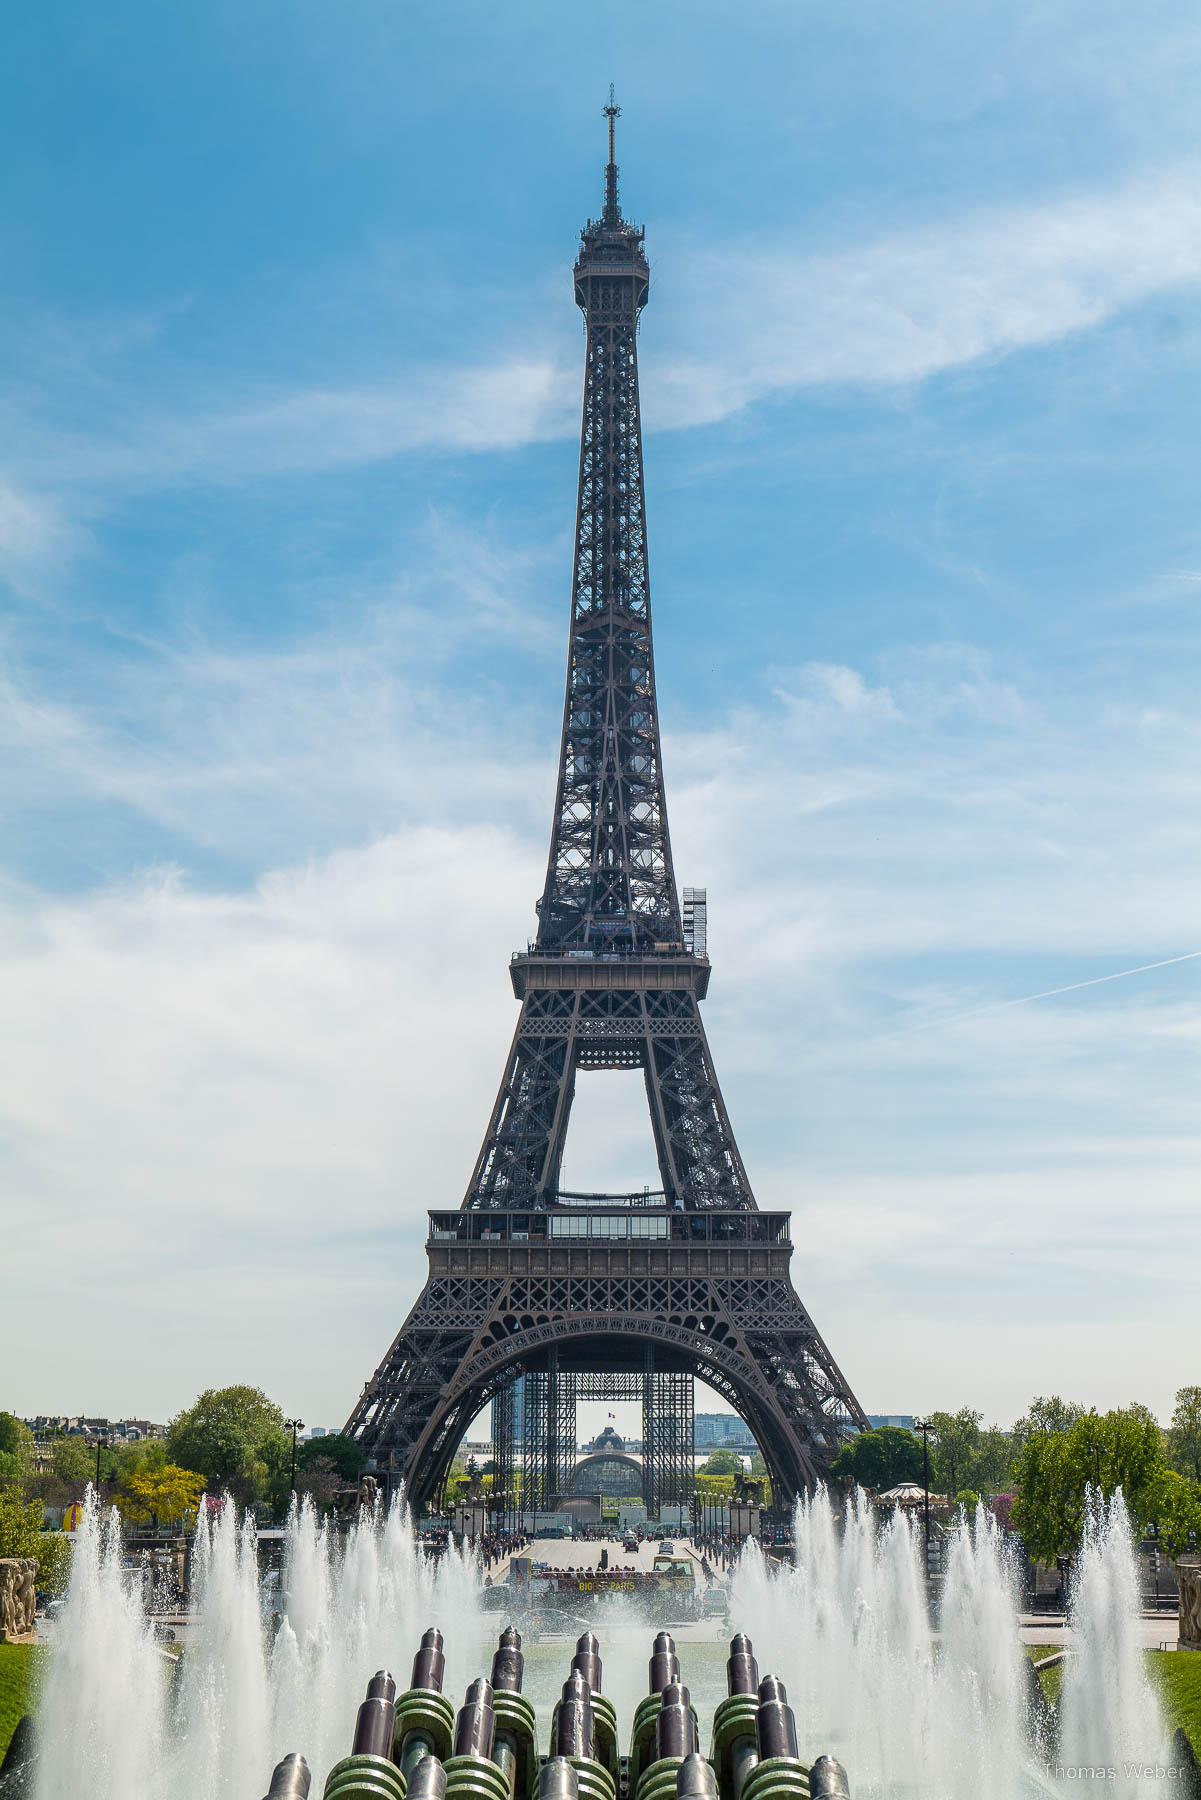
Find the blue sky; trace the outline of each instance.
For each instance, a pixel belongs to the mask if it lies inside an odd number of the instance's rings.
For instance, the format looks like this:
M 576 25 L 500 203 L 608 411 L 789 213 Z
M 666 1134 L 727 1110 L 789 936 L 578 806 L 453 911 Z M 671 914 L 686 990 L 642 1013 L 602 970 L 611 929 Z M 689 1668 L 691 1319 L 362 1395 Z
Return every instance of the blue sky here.
M 646 225 L 653 286 L 641 344 L 652 577 L 669 800 L 680 880 L 709 886 L 714 977 L 706 1017 L 728 1104 L 761 1204 L 795 1209 L 795 1281 L 869 1411 L 972 1405 L 1007 1424 L 1037 1391 L 1169 1408 L 1196 1368 L 1201 957 L 1020 1005 L 1024 997 L 1201 951 L 1198 726 L 1201 23 L 1185 4 L 612 6 L 307 4 L 51 4 L 12 20 L 3 98 L 0 497 L 0 1176 L 7 1221 L 0 1351 L 9 1405 L 165 1415 L 216 1381 L 253 1379 L 312 1421 L 338 1424 L 418 1291 L 425 1208 L 460 1200 L 515 1017 L 504 962 L 531 929 L 549 825 L 566 631 L 582 347 L 568 276 L 579 224 L 600 205 L 606 85 L 617 82 L 623 206 Z M 567 1174 L 589 1187 L 653 1179 L 646 1109 L 621 1078 L 581 1082 Z

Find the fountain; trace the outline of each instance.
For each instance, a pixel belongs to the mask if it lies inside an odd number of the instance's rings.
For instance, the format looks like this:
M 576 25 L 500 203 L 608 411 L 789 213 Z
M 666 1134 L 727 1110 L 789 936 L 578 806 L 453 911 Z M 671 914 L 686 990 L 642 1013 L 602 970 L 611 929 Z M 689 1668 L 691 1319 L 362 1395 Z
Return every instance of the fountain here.
M 117 1526 L 88 1502 L 44 1701 L 36 1800 L 86 1793 L 88 1800 L 228 1800 L 267 1792 L 271 1799 L 378 1800 L 767 1800 L 872 1800 L 919 1793 L 927 1800 L 1010 1800 L 1061 1792 L 1074 1767 L 1115 1766 L 1105 1791 L 1133 1795 L 1124 1762 L 1163 1763 L 1165 1739 L 1132 1629 L 1139 1599 L 1122 1501 L 1092 1503 L 1072 1604 L 1077 1647 L 1065 1677 L 1058 1744 L 1031 1735 L 1030 1673 L 1018 1642 L 1014 1573 L 1002 1534 L 984 1507 L 953 1529 L 936 1632 L 928 1619 L 920 1530 L 899 1512 L 884 1523 L 862 1493 L 838 1517 L 823 1492 L 798 1504 L 793 1564 L 771 1569 L 750 1542 L 730 1583 L 732 1637 L 721 1699 L 710 1688 L 715 1645 L 658 1634 L 651 1648 L 648 1691 L 636 1699 L 631 1634 L 647 1630 L 628 1619 L 604 1652 L 619 1674 L 617 1702 L 603 1690 L 602 1641 L 590 1630 L 562 1654 L 543 1644 L 531 1685 L 519 1631 L 506 1624 L 484 1679 L 478 1565 L 452 1550 L 436 1565 L 418 1549 L 404 1508 L 366 1510 L 342 1537 L 304 1505 L 290 1517 L 279 1606 L 273 1615 L 261 1592 L 253 1529 L 228 1505 L 200 1524 L 194 1554 L 192 1628 L 178 1664 L 156 1644 L 124 1562 Z M 417 1645 L 410 1685 L 402 1694 L 391 1671 L 407 1668 Z

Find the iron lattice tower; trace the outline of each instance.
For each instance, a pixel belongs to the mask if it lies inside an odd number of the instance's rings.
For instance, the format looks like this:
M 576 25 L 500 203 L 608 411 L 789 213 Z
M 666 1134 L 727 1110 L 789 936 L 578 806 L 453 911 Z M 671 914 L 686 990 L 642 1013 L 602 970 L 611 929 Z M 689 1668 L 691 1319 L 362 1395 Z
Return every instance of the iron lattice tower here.
M 789 1215 L 759 1213 L 730 1125 L 699 1012 L 711 973 L 703 933 L 703 892 L 686 889 L 687 917 L 680 910 L 667 823 L 652 646 L 637 355 L 637 327 L 650 290 L 642 232 L 620 214 L 612 94 L 603 214 L 585 225 L 574 270 L 574 295 L 586 323 L 586 353 L 568 667 L 554 822 L 535 940 L 510 963 L 520 1016 L 480 1154 L 458 1213 L 430 1213 L 429 1282 L 345 1426 L 375 1458 L 403 1468 L 411 1500 L 421 1501 L 438 1487 L 470 1417 L 493 1398 L 497 1456 L 503 1465 L 518 1455 L 512 1384 L 523 1374 L 525 1468 L 542 1467 L 547 1493 L 563 1480 L 574 1448 L 575 1390 L 590 1368 L 642 1374 L 645 1412 L 661 1376 L 697 1375 L 729 1398 L 756 1433 L 780 1497 L 812 1485 L 828 1465 L 847 1428 L 867 1420 L 789 1281 Z M 653 1195 L 565 1195 L 558 1184 L 577 1073 L 636 1067 L 644 1077 L 662 1189 Z M 691 1446 L 680 1450 L 676 1487 L 691 1475 Z

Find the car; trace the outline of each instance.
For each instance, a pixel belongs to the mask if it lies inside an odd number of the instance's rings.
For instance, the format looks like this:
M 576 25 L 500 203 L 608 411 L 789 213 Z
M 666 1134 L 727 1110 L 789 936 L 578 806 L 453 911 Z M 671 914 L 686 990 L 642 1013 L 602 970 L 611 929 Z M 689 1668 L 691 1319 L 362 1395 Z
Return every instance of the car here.
M 665 1556 L 675 1556 L 675 1545 L 673 1540 L 664 1540 L 660 1543 L 659 1552 Z
M 622 1539 L 622 1547 L 623 1553 L 631 1553 L 636 1554 L 639 1549 L 639 1541 L 636 1535 L 632 1532 L 628 1532 Z

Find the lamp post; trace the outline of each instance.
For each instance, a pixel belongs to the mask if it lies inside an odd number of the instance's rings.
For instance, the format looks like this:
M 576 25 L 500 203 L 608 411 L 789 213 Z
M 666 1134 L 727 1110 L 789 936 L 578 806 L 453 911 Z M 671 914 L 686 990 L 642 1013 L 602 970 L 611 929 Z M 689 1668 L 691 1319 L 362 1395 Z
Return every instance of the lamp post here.
M 928 1452 L 928 1435 L 932 1427 L 931 1422 L 924 1420 L 914 1420 L 914 1428 L 922 1434 L 923 1454 L 924 1523 L 925 1557 L 925 1573 L 928 1582 L 930 1571 L 930 1502 Z
M 292 1450 L 290 1496 L 295 1495 L 296 1483 L 297 1449 L 297 1437 L 298 1431 L 304 1428 L 304 1421 L 298 1418 L 284 1419 L 284 1426 L 291 1429 L 292 1435 Z
M 96 1443 L 96 1468 L 95 1487 L 98 1502 L 100 1498 L 101 1480 L 101 1450 L 107 1446 L 107 1442 L 102 1436 L 98 1436 Z

